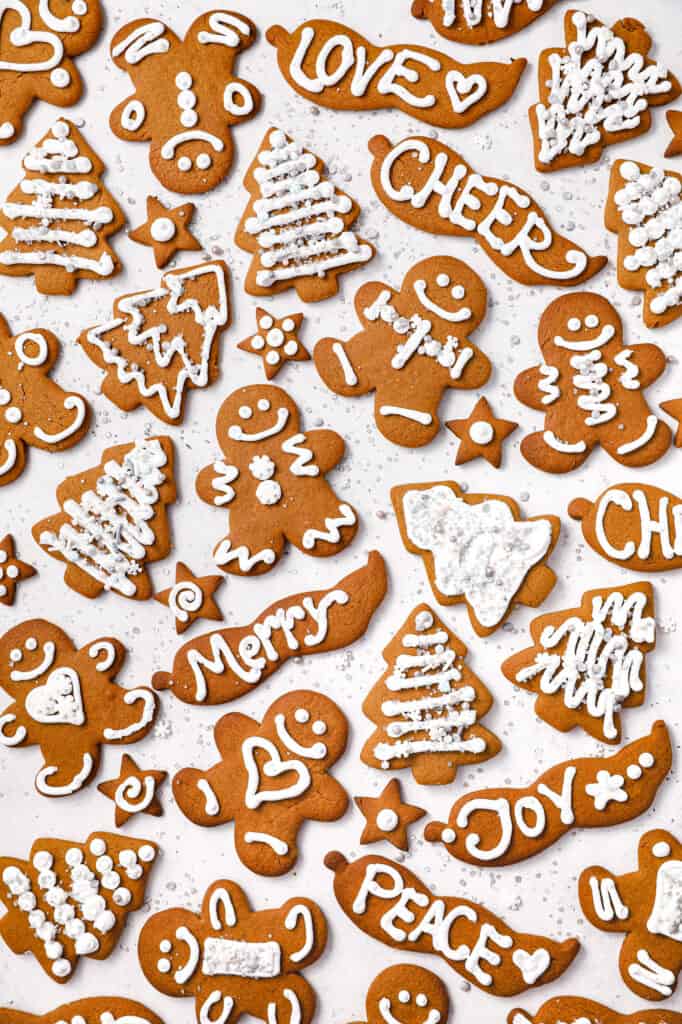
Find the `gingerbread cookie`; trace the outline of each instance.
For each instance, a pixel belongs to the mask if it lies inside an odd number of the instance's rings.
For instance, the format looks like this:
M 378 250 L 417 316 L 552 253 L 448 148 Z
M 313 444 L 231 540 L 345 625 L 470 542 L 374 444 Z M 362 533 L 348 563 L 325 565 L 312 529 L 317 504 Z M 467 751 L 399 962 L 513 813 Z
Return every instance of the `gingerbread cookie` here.
M 337 110 L 347 109 L 356 111 L 395 108 L 418 120 L 442 128 L 463 128 L 504 104 L 514 92 L 527 62 L 523 59 L 498 62 L 461 63 L 435 50 L 410 44 L 374 45 L 357 32 L 335 21 L 316 19 L 302 23 L 292 34 L 276 24 L 267 30 L 266 39 L 276 47 L 280 71 L 293 89 L 313 103 Z
M 196 490 L 202 500 L 219 509 L 229 505 L 229 533 L 213 549 L 215 563 L 225 572 L 237 575 L 259 575 L 270 571 L 282 555 L 287 540 L 302 552 L 315 557 L 327 557 L 343 550 L 353 539 L 359 526 L 354 507 L 338 498 L 325 477 L 343 458 L 346 443 L 332 430 L 300 431 L 300 414 L 297 405 L 285 391 L 273 385 L 257 385 L 237 389 L 223 403 L 217 415 L 216 432 L 223 458 L 202 469 L 196 480 Z
M 268 131 L 255 158 L 245 176 L 244 183 L 251 197 L 236 231 L 235 240 L 240 247 L 253 255 L 244 285 L 246 292 L 254 296 L 272 295 L 294 287 L 301 301 L 315 302 L 337 294 L 339 275 L 359 267 L 370 260 L 375 252 L 373 245 L 356 236 L 351 229 L 360 212 L 358 205 L 323 174 L 324 164 L 316 155 L 304 149 L 292 138 L 279 129 Z
M 426 812 L 420 807 L 403 802 L 399 779 L 391 779 L 377 797 L 354 797 L 354 802 L 365 818 L 365 825 L 359 841 L 363 845 L 385 840 L 404 852 L 408 850 L 408 827 L 423 817 Z
M 348 730 L 346 718 L 336 704 L 323 694 L 298 689 L 276 700 L 267 711 L 261 723 L 241 713 L 231 713 L 222 717 L 215 726 L 214 738 L 221 759 L 206 771 L 190 768 L 182 769 L 173 779 L 174 796 L 183 814 L 198 826 L 211 827 L 234 821 L 236 852 L 243 864 L 260 875 L 279 876 L 289 871 L 298 860 L 297 835 L 305 820 L 334 821 L 342 817 L 347 808 L 348 798 L 344 790 L 329 772 L 345 750 Z
M 602 931 L 627 933 L 618 960 L 624 983 L 637 995 L 648 1000 L 666 999 L 674 994 L 682 964 L 682 924 L 680 920 L 680 908 L 682 896 L 682 845 L 668 832 L 660 829 L 646 832 L 639 841 L 637 869 L 629 874 L 615 875 L 603 867 L 589 867 L 582 872 L 579 879 L 579 897 L 582 910 L 589 922 Z
M 465 493 L 451 480 L 431 483 L 409 484 L 392 488 L 391 495 L 403 542 L 407 550 L 422 557 L 434 595 L 439 603 L 449 605 L 466 603 L 471 624 L 480 637 L 490 635 L 510 614 L 514 602 L 536 608 L 544 601 L 556 582 L 555 573 L 545 564 L 559 538 L 560 520 L 555 516 L 538 516 L 521 522 L 519 507 L 513 499 L 500 495 Z
M 334 872 L 334 892 L 341 909 L 360 930 L 375 939 L 402 952 L 427 953 L 439 956 L 466 981 L 496 996 L 510 996 L 523 992 L 533 986 L 552 982 L 565 971 L 578 952 L 579 944 L 575 938 L 559 943 L 541 936 L 515 932 L 502 920 L 479 904 L 461 898 L 435 895 L 418 877 L 401 864 L 376 855 L 365 856 L 351 863 L 340 853 L 333 852 L 326 855 L 325 865 Z
M 450 41 L 476 45 L 491 43 L 519 32 L 553 7 L 557 0 L 483 0 L 411 0 L 411 13 L 416 18 L 429 20 L 436 31 Z
M 504 440 L 517 428 L 518 423 L 495 417 L 487 398 L 480 397 L 467 418 L 448 421 L 445 425 L 460 440 L 455 461 L 456 465 L 464 464 L 478 457 L 482 457 L 495 468 L 499 468 L 502 460 L 502 447 Z
M 509 681 L 538 695 L 534 706 L 535 714 L 563 733 L 579 727 L 599 741 L 612 744 L 619 743 L 621 738 L 621 709 L 642 706 L 645 700 L 646 682 L 646 655 L 655 647 L 654 593 L 650 582 L 641 582 L 615 588 L 597 589 L 584 593 L 579 607 L 545 614 L 534 619 L 530 626 L 533 645 L 512 655 L 503 662 L 501 670 Z
M 642 24 L 633 18 L 620 19 L 610 29 L 587 11 L 568 10 L 564 19 L 565 46 L 541 51 L 538 65 L 539 102 L 530 108 L 529 114 L 534 140 L 535 166 L 538 171 L 550 171 L 597 162 L 606 146 L 644 134 L 651 126 L 650 108 L 673 101 L 681 94 L 680 84 L 672 73 L 647 57 L 652 41 Z
M 11 0 L 3 4 L 0 13 L 0 94 L 4 100 L 0 124 L 0 146 L 15 141 L 22 129 L 23 118 L 36 98 L 59 107 L 71 106 L 81 98 L 83 83 L 72 59 L 93 47 L 101 28 L 101 12 L 99 0 L 74 0 L 70 3 L 54 6 L 54 0 Z
M 676 448 L 682 447 L 682 399 L 673 399 L 660 403 L 660 408 L 676 421 L 676 428 L 673 442 Z
M 115 823 L 117 828 L 121 827 L 133 816 L 138 813 L 144 813 L 154 816 L 159 816 L 163 813 L 158 790 L 167 777 L 167 772 L 147 769 L 140 769 L 132 757 L 123 753 L 118 777 L 99 784 L 97 789 L 115 803 Z
M 664 155 L 668 159 L 682 154 L 682 111 L 669 111 L 665 113 L 668 124 L 673 136 L 666 149 Z
M 453 783 L 460 765 L 480 763 L 496 755 L 501 747 L 498 737 L 479 723 L 493 704 L 489 691 L 465 663 L 467 648 L 435 614 L 426 603 L 415 607 L 382 653 L 388 667 L 363 702 L 363 712 L 377 727 L 363 747 L 361 758 L 370 767 L 393 770 L 409 767 L 416 782 L 425 785 Z
M 268 1024 L 286 1021 L 310 1024 L 315 1011 L 316 999 L 314 991 L 300 972 L 318 960 L 326 945 L 327 927 L 324 915 L 316 903 L 306 898 L 293 898 L 278 908 L 253 912 L 243 891 L 234 881 L 218 880 L 206 890 L 200 914 L 196 914 L 182 908 L 174 908 L 154 914 L 145 924 L 140 934 L 138 952 L 141 967 L 149 983 L 165 996 L 194 997 L 197 1023 L 236 1021 L 243 1014 L 248 1014 Z
M 114 303 L 113 318 L 81 332 L 78 340 L 84 351 L 95 364 L 105 371 L 101 389 L 106 397 L 126 413 L 142 405 L 164 422 L 173 425 L 183 420 L 186 395 L 191 389 L 206 388 L 218 378 L 218 339 L 230 322 L 229 289 L 229 270 L 223 261 L 214 261 L 170 271 L 162 275 L 157 287 L 119 297 Z
M 448 1024 L 450 1005 L 447 989 L 439 977 L 427 969 L 411 964 L 398 964 L 387 968 L 378 974 L 369 987 L 366 998 L 366 1020 L 361 1024 Z
M 0 273 L 15 277 L 33 275 L 36 288 L 42 294 L 70 295 L 81 278 L 99 280 L 111 277 L 120 270 L 120 264 L 107 239 L 124 225 L 125 219 L 119 206 L 102 183 L 104 165 L 74 124 L 65 120 L 59 120 L 23 158 L 24 177 L 0 206 L 0 226 L 7 232 L 0 243 Z
M 682 252 L 680 229 L 682 222 L 682 175 L 629 160 L 615 161 L 611 171 L 608 196 L 605 209 L 606 228 L 618 235 L 617 271 L 619 284 L 626 289 L 644 292 L 643 303 L 643 320 L 647 327 L 654 328 L 667 324 L 682 315 L 682 274 L 679 269 Z
M 128 232 L 129 239 L 153 249 L 156 266 L 162 268 L 180 251 L 198 251 L 203 247 L 189 230 L 189 226 L 196 210 L 196 205 L 190 202 L 173 208 L 168 208 L 156 197 L 148 195 L 146 203 L 148 220 L 137 228 Z
M 324 337 L 315 347 L 314 360 L 320 376 L 335 393 L 350 397 L 375 392 L 374 415 L 378 429 L 390 442 L 411 447 L 427 444 L 439 431 L 438 407 L 446 389 L 471 389 L 481 387 L 490 376 L 491 362 L 470 340 L 469 335 L 485 317 L 487 298 L 485 285 L 475 272 L 462 262 L 446 256 L 437 256 L 419 262 L 406 275 L 399 290 L 378 282 L 365 283 L 356 294 L 355 309 L 363 329 L 346 342 Z
M 591 257 L 573 242 L 554 231 L 540 207 L 526 191 L 509 182 L 475 172 L 457 152 L 439 141 L 425 137 L 408 137 L 394 145 L 384 136 L 375 136 L 368 142 L 373 158 L 371 178 L 376 194 L 389 211 L 405 223 L 433 234 L 473 238 L 502 271 L 521 284 L 571 287 L 589 279 L 605 266 L 606 257 Z
M 104 832 L 91 833 L 84 843 L 52 838 L 39 838 L 32 844 L 29 861 L 13 857 L 0 857 L 0 901 L 8 911 L 0 920 L 0 936 L 14 954 L 30 952 L 53 981 L 63 985 L 70 979 L 82 956 L 102 961 L 112 953 L 124 928 L 129 913 L 142 908 L 149 873 L 159 850 L 155 843 Z
M 381 555 L 373 550 L 365 565 L 346 576 L 330 589 L 299 593 L 272 603 L 250 624 L 210 632 L 186 643 L 175 655 L 171 672 L 156 672 L 151 683 L 158 690 L 170 689 L 174 696 L 186 703 L 208 705 L 227 703 L 250 692 L 290 658 L 336 650 L 355 642 L 365 632 L 373 615 L 385 596 L 387 583 L 385 563 Z
M 306 361 L 310 359 L 309 353 L 299 340 L 298 333 L 304 318 L 303 313 L 291 314 L 283 318 L 277 318 L 261 307 L 256 307 L 257 332 L 238 344 L 239 349 L 260 356 L 267 380 L 272 380 L 287 361 Z
M 113 996 L 102 996 L 81 999 L 60 1006 L 41 1015 L 20 1011 L 13 1008 L 0 1008 L 0 1024 L 64 1024 L 68 1021 L 77 1024 L 165 1024 L 160 1018 L 141 1003 L 130 999 Z
M 222 621 L 223 616 L 214 599 L 213 595 L 224 579 L 222 575 L 194 576 L 185 563 L 177 562 L 174 585 L 154 595 L 155 600 L 169 608 L 174 618 L 176 633 L 181 634 L 199 619 Z
M 11 606 L 14 602 L 18 583 L 37 574 L 37 570 L 32 566 L 16 557 L 14 539 L 11 534 L 7 534 L 0 542 L 0 604 Z
M 627 745 L 609 757 L 583 757 L 557 764 L 544 772 L 525 788 L 493 788 L 469 792 L 457 800 L 450 809 L 447 823 L 429 822 L 424 833 L 427 842 L 441 843 L 453 858 L 476 866 L 497 867 L 518 863 L 536 855 L 555 843 L 567 832 L 576 828 L 599 828 L 621 824 L 637 818 L 650 807 L 672 764 L 672 750 L 665 722 L 657 721 L 648 735 Z
M 33 537 L 45 552 L 65 564 L 64 583 L 86 597 L 94 598 L 104 590 L 116 592 L 128 598 L 146 599 L 152 595 L 152 587 L 145 564 L 165 558 L 171 549 L 170 533 L 166 507 L 176 499 L 173 442 L 167 437 L 150 437 L 106 449 L 98 466 L 67 478 L 57 489 L 57 499 L 64 510 L 38 522 L 32 529 Z
M 515 378 L 514 391 L 516 398 L 530 408 L 545 413 L 544 430 L 526 436 L 521 443 L 521 452 L 532 465 L 546 472 L 563 473 L 579 467 L 598 443 L 615 460 L 626 466 L 640 467 L 654 462 L 667 451 L 671 440 L 670 429 L 650 410 L 642 390 L 656 381 L 666 368 L 666 356 L 658 346 L 646 343 L 624 348 L 622 320 L 608 300 L 594 293 L 582 292 L 563 296 L 553 301 L 542 315 L 538 329 L 538 341 L 542 358 L 541 364 L 523 371 Z
M 260 106 L 260 93 L 252 84 L 234 76 L 233 69 L 239 53 L 253 44 L 257 29 L 251 20 L 239 13 L 218 10 L 205 13 L 196 18 L 182 41 L 162 21 L 144 18 L 130 22 L 119 29 L 111 41 L 110 52 L 114 63 L 131 77 L 135 91 L 112 111 L 109 125 L 116 136 L 125 141 L 150 142 L 149 161 L 151 170 L 164 187 L 179 193 L 205 193 L 216 187 L 229 172 L 233 158 L 232 127 L 252 117 Z
M 650 484 L 625 483 L 609 487 L 593 502 L 583 498 L 574 499 L 568 506 L 568 513 L 573 519 L 580 520 L 584 538 L 593 550 L 607 560 L 637 572 L 662 572 L 682 567 L 682 501 L 673 494 Z
M 114 683 L 125 656 L 125 649 L 119 641 L 108 637 L 95 640 L 78 649 L 60 628 L 45 620 L 33 619 L 12 628 L 0 638 L 0 685 L 12 700 L 0 716 L 0 743 L 9 748 L 39 745 L 44 763 L 35 780 L 36 791 L 46 796 L 67 796 L 83 788 L 98 772 L 101 744 L 130 744 L 146 737 L 155 719 L 157 699 L 153 691 L 145 687 L 126 689 Z
M 666 1008 L 658 1010 L 642 1010 L 626 1015 L 617 1012 L 593 1000 L 580 996 L 558 996 L 544 1003 L 534 1015 L 529 1015 L 522 1009 L 513 1009 L 507 1017 L 507 1024 L 563 1024 L 567 1021 L 580 1022 L 580 1024 L 682 1024 L 682 1014 Z

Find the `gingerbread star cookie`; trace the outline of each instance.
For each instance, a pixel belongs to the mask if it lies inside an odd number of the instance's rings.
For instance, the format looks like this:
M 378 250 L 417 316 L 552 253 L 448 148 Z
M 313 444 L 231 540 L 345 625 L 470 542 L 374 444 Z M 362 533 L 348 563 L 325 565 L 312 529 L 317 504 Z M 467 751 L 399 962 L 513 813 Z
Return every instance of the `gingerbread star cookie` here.
M 467 418 L 449 421 L 445 424 L 460 441 L 455 461 L 456 466 L 468 462 L 478 457 L 484 457 L 495 469 L 500 467 L 502 455 L 502 443 L 519 425 L 515 422 L 496 418 L 487 400 L 481 396 Z
M 115 824 L 118 829 L 137 813 L 144 813 L 158 817 L 163 813 L 157 790 L 167 777 L 167 772 L 154 770 L 141 769 L 130 755 L 123 753 L 118 777 L 101 783 L 97 787 L 100 792 L 115 803 Z
M 682 111 L 667 111 L 666 117 L 669 127 L 673 134 L 673 136 L 668 145 L 664 154 L 666 158 L 682 155 Z
M 15 597 L 16 587 L 19 581 L 29 578 L 36 574 L 37 570 L 27 563 L 16 558 L 14 539 L 11 534 L 7 534 L 0 543 L 0 604 L 9 606 L 13 604 Z
M 223 616 L 212 596 L 225 577 L 218 575 L 210 575 L 196 578 L 185 563 L 177 562 L 176 567 L 175 584 L 155 595 L 155 600 L 169 608 L 174 616 L 176 632 L 181 634 L 199 619 L 207 619 L 215 621 L 223 621 Z
M 298 338 L 298 332 L 305 316 L 301 313 L 291 314 L 279 320 L 262 308 L 256 306 L 257 332 L 247 338 L 238 345 L 239 349 L 260 356 L 267 379 L 272 379 L 287 361 L 305 361 L 311 359 L 310 355 Z
M 673 444 L 678 448 L 682 447 L 682 398 L 669 400 L 660 404 L 660 408 L 670 416 L 677 421 L 677 426 Z
M 399 779 L 391 779 L 377 797 L 354 797 L 355 803 L 366 819 L 366 823 L 359 842 L 364 845 L 386 840 L 399 849 L 407 851 L 409 845 L 407 831 L 409 826 L 424 816 L 426 812 L 420 807 L 403 803 Z
M 143 245 L 152 247 L 157 267 L 163 269 L 178 251 L 198 251 L 203 247 L 189 230 L 189 225 L 196 210 L 195 204 L 190 202 L 169 209 L 156 196 L 147 196 L 147 221 L 128 233 L 130 239 Z

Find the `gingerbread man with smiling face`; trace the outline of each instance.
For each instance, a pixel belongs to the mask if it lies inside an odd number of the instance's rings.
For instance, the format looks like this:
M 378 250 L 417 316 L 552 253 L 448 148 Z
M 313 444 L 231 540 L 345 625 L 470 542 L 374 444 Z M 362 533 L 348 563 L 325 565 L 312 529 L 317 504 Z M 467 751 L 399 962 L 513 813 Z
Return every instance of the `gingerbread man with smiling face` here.
M 224 572 L 241 575 L 258 575 L 269 571 L 281 556 L 286 539 L 303 552 L 318 557 L 325 557 L 343 550 L 352 540 L 358 528 L 357 514 L 352 506 L 340 500 L 326 480 L 325 474 L 339 463 L 344 453 L 344 440 L 330 429 L 301 433 L 299 411 L 294 401 L 280 388 L 270 385 L 243 387 L 228 397 L 219 410 L 216 431 L 224 456 L 201 471 L 196 482 L 197 493 L 204 501 L 217 507 L 229 509 L 229 534 L 214 548 L 214 559 Z
M 356 293 L 355 308 L 363 329 L 345 343 L 329 337 L 320 341 L 315 348 L 314 361 L 322 379 L 337 394 L 352 397 L 375 391 L 375 418 L 379 431 L 392 443 L 416 448 L 431 441 L 439 431 L 438 407 L 445 389 L 473 389 L 481 387 L 490 375 L 491 365 L 487 357 L 470 342 L 469 335 L 482 322 L 486 310 L 487 294 L 483 282 L 465 263 L 451 257 L 437 256 L 422 261 L 411 269 L 398 291 L 380 282 L 368 282 Z
M 545 430 L 526 436 L 521 444 L 522 455 L 534 466 L 549 473 L 563 473 L 579 467 L 597 444 L 601 444 L 611 457 L 623 465 L 637 467 L 650 464 L 664 454 L 671 442 L 671 430 L 650 410 L 642 390 L 654 382 L 665 370 L 665 354 L 656 346 L 648 343 L 624 348 L 621 318 L 608 300 L 597 294 L 584 292 L 561 297 L 550 304 L 539 322 L 538 337 L 543 363 L 520 373 L 514 384 L 515 395 L 522 403 L 545 414 Z

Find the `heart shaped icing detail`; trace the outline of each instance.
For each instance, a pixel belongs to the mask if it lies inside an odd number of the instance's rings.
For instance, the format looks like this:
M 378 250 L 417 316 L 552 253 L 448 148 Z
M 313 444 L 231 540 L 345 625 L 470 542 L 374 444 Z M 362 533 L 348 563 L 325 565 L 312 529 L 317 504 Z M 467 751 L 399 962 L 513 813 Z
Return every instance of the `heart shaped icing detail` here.
M 463 113 L 485 96 L 488 90 L 488 82 L 482 75 L 478 74 L 467 76 L 458 70 L 454 69 L 447 73 L 445 80 L 446 88 L 453 111 L 457 113 Z
M 79 677 L 74 669 L 67 667 L 58 667 L 51 672 L 45 683 L 32 689 L 25 699 L 25 709 L 32 719 L 38 723 L 80 726 L 85 722 L 85 718 Z
M 9 34 L 9 43 L 18 51 L 39 43 L 48 46 L 52 51 L 50 56 L 42 60 L 0 60 L 0 71 L 27 72 L 37 72 L 51 70 L 62 62 L 64 51 L 62 41 L 54 32 L 43 30 L 33 30 L 32 25 L 32 15 L 30 9 L 19 0 L 18 4 L 12 4 L 11 9 L 15 14 L 19 14 L 21 24 L 13 29 Z M 2 8 L 0 12 L 0 28 L 1 30 L 2 15 L 7 8 Z
M 535 983 L 544 973 L 550 965 L 551 959 L 549 952 L 543 948 L 539 948 L 532 954 L 522 949 L 515 950 L 512 956 L 513 963 L 520 970 L 525 984 L 530 985 Z
M 263 803 L 283 800 L 299 796 L 309 788 L 311 781 L 309 770 L 305 764 L 295 759 L 283 760 L 277 747 L 269 739 L 250 737 L 242 744 L 242 754 L 247 773 L 247 785 L 244 801 L 247 808 L 256 809 Z M 258 749 L 266 751 L 269 758 L 262 767 L 262 774 L 273 780 L 289 772 L 296 773 L 296 780 L 289 785 L 278 789 L 268 790 L 261 790 L 261 775 L 253 753 Z

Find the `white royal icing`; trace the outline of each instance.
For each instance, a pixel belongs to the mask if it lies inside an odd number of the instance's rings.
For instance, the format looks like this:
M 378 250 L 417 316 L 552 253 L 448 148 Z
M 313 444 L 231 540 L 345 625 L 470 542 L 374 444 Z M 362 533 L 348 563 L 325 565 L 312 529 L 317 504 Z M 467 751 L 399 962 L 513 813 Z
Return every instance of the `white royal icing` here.
M 256 979 L 269 979 L 278 977 L 281 972 L 282 951 L 279 943 L 272 941 L 252 942 L 240 940 L 209 937 L 204 940 L 203 949 L 202 970 L 205 976 L 229 976 Z
M 524 3 L 529 12 L 537 13 L 542 10 L 545 0 L 490 0 L 489 4 L 486 0 L 440 0 L 441 10 L 441 15 L 444 27 L 449 28 L 456 24 L 460 16 L 468 28 L 474 28 L 483 24 L 491 18 L 495 28 L 507 28 L 514 5 Z M 459 3 L 459 12 L 456 10 Z
M 682 942 L 682 861 L 676 860 L 668 860 L 658 868 L 656 880 L 656 892 L 653 907 L 647 922 L 647 930 L 653 934 L 660 935 L 678 942 Z
M 636 556 L 640 560 L 651 558 L 653 541 L 656 536 L 661 557 L 667 560 L 682 555 L 682 502 L 677 501 L 671 506 L 671 497 L 665 494 L 658 499 L 658 508 L 650 507 L 647 492 L 637 487 L 631 493 L 616 487 L 606 490 L 600 497 L 595 507 L 594 531 L 597 542 L 607 556 L 618 561 L 626 561 Z M 628 531 L 633 536 L 640 536 L 638 545 L 634 539 L 629 539 L 618 549 L 608 535 L 606 525 L 607 514 L 612 504 L 624 512 L 633 513 L 637 527 Z M 669 520 L 669 513 L 672 520 L 672 530 Z M 656 499 L 652 496 L 652 507 Z

